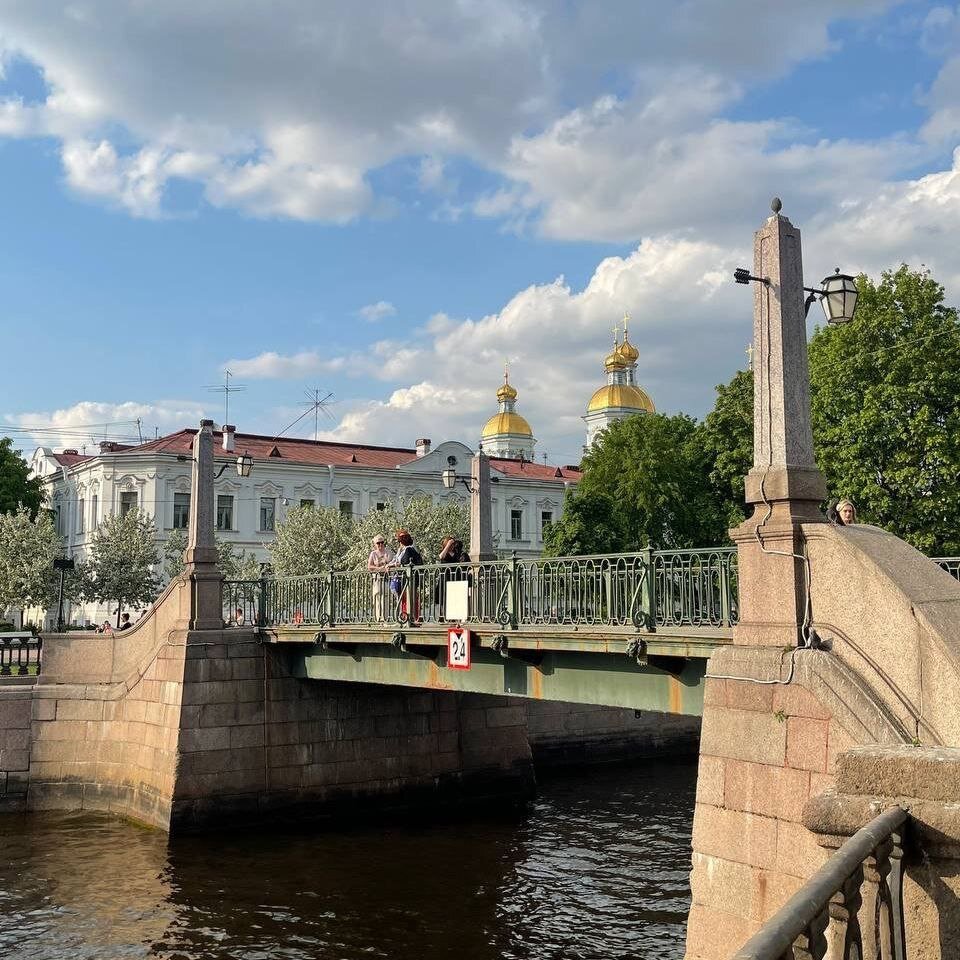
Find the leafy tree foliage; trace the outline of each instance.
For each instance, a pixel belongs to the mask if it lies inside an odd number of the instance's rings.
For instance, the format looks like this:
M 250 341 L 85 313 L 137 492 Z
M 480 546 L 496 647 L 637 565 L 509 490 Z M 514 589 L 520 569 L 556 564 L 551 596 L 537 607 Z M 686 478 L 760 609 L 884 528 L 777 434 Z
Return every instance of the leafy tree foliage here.
M 62 552 L 62 541 L 55 529 L 50 515 L 44 511 L 32 517 L 28 507 L 24 505 L 11 512 L 0 513 L 0 612 L 8 607 L 49 606 L 55 601 L 58 581 L 53 572 L 53 559 Z
M 860 520 L 876 523 L 930 554 L 960 553 L 960 322 L 955 308 L 944 306 L 944 288 L 925 271 L 913 271 L 903 264 L 897 271 L 884 271 L 878 284 L 863 276 L 858 278 L 859 304 L 853 324 L 818 330 L 810 343 L 813 427 L 819 462 L 833 494 L 854 500 Z
M 709 463 L 709 480 L 727 529 L 736 526 L 745 519 L 744 478 L 753 461 L 753 374 L 748 371 L 738 371 L 728 384 L 718 384 L 715 405 L 698 429 L 698 440 Z
M 625 542 L 625 537 L 620 525 L 620 517 L 613 499 L 605 494 L 597 492 L 569 492 L 566 497 L 562 517 L 547 526 L 544 536 L 544 553 L 548 556 L 579 556 L 609 552 L 613 545 Z
M 305 506 L 290 509 L 284 519 L 277 524 L 275 541 L 268 546 L 274 573 L 279 576 L 302 576 L 320 573 L 340 566 L 353 538 L 353 520 L 333 507 L 317 507 Z
M 103 520 L 92 535 L 87 560 L 81 565 L 79 573 L 84 599 L 117 604 L 119 621 L 119 607 L 144 605 L 155 599 L 161 580 L 156 570 L 160 565 L 160 553 L 156 543 L 157 531 L 150 517 L 140 511 L 131 510 L 123 516 L 117 514 Z
M 3 437 L 0 441 L 0 513 L 8 513 L 16 510 L 21 504 L 27 508 L 33 517 L 37 514 L 43 501 L 42 483 L 39 477 L 29 477 L 30 469 L 28 464 L 13 446 L 11 438 Z
M 343 565 L 349 569 L 365 569 L 373 538 L 378 534 L 383 534 L 392 550 L 398 549 L 393 539 L 396 530 L 402 528 L 409 531 L 426 563 L 436 562 L 444 538 L 448 536 L 464 541 L 465 549 L 469 549 L 470 520 L 469 506 L 462 501 L 450 497 L 436 505 L 430 497 L 416 496 L 398 505 L 390 503 L 382 510 L 372 510 L 355 523 L 350 544 L 343 559 Z
M 627 550 L 645 548 L 681 548 L 721 542 L 725 535 L 725 520 L 708 478 L 712 465 L 701 443 L 696 422 L 686 415 L 651 414 L 631 417 L 611 424 L 583 458 L 584 475 L 571 502 L 582 496 L 602 494 L 612 498 L 614 509 L 610 531 L 618 539 L 606 549 Z

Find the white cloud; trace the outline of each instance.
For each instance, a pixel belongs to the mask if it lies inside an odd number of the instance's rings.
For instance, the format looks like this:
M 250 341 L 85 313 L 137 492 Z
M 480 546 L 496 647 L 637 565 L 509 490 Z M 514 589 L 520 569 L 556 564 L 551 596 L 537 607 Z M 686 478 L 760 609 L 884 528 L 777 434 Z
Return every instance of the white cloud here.
M 376 322 L 388 317 L 395 316 L 397 311 L 394 305 L 390 301 L 381 300 L 374 303 L 368 304 L 360 308 L 357 313 L 361 318 L 369 322 Z
M 338 371 L 344 366 L 343 358 L 321 356 L 318 351 L 303 351 L 291 356 L 285 356 L 272 351 L 268 351 L 248 359 L 232 359 L 225 362 L 222 368 L 230 370 L 234 376 L 255 379 L 293 379 L 306 377 L 316 373 Z
M 28 440 L 38 446 L 46 446 L 59 450 L 65 447 L 94 452 L 100 439 L 116 439 L 131 443 L 137 443 L 141 434 L 145 440 L 153 439 L 155 428 L 161 434 L 199 423 L 204 415 L 203 406 L 192 402 L 171 400 L 151 403 L 132 401 L 119 402 L 81 401 L 67 408 L 3 415 L 2 420 L 9 432 L 13 429 L 18 435 L 18 443 Z

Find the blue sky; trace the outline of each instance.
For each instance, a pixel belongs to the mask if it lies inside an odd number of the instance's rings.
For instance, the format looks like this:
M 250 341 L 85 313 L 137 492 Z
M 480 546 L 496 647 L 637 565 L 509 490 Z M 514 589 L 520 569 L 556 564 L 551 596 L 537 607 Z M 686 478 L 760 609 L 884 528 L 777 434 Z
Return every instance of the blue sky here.
M 296 416 L 307 387 L 335 395 L 321 429 L 329 438 L 408 445 L 420 435 L 476 441 L 506 359 L 542 452 L 561 463 L 576 459 L 583 441 L 581 415 L 601 373 L 612 325 L 629 310 L 641 379 L 661 411 L 704 414 L 715 387 L 742 365 L 750 328 L 749 298 L 727 280 L 731 268 L 749 257 L 751 235 L 775 192 L 804 234 L 807 279 L 841 266 L 875 273 L 902 260 L 930 265 L 953 298 L 960 273 L 955 245 L 960 187 L 953 160 L 960 129 L 960 17 L 955 6 L 910 2 L 807 3 L 801 12 L 759 2 L 554 3 L 520 0 L 351 4 L 250 0 L 241 16 L 227 0 L 170 0 L 160 12 L 119 0 L 0 0 L 0 327 L 12 349 L 0 398 L 0 416 L 24 447 L 92 444 L 98 423 L 141 418 L 145 434 L 192 424 L 203 414 L 222 420 L 222 403 L 207 389 L 230 366 L 247 389 L 232 399 L 232 418 L 242 430 L 275 433 Z M 311 433 L 310 417 L 290 432 Z

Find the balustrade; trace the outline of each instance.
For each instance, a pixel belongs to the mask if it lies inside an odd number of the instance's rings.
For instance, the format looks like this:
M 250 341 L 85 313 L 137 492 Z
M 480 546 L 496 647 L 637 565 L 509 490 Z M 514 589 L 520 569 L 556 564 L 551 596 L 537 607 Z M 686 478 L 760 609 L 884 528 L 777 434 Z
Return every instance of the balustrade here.
M 405 566 L 380 575 L 361 571 L 338 571 L 306 577 L 265 578 L 259 581 L 226 581 L 224 585 L 224 621 L 266 626 L 444 622 L 447 585 L 454 581 L 467 581 L 469 622 L 513 627 L 562 626 L 634 627 L 652 630 L 659 626 L 731 627 L 737 621 L 736 549 L 719 548 L 710 550 L 642 551 L 623 555 L 501 560 L 457 565 Z
M 878 816 L 842 845 L 800 890 L 734 955 L 733 960 L 822 960 L 829 955 L 832 960 L 906 960 L 906 946 L 903 915 L 903 832 L 907 817 L 905 809 L 895 807 Z
M 26 632 L 16 632 L 12 633 L 0 634 L 0 677 L 36 675 L 40 670 L 42 642 L 41 638 Z

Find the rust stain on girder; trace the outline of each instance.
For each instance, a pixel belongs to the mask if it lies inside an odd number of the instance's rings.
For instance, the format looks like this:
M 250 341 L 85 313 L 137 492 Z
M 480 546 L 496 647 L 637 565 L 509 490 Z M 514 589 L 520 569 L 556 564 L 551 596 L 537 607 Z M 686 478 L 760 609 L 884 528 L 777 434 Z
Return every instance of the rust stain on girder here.
M 536 667 L 531 667 L 527 669 L 530 680 L 529 696 L 538 700 L 543 700 L 543 674 L 541 670 Z
M 669 713 L 678 714 L 682 713 L 681 702 L 681 693 L 682 695 L 681 685 L 677 677 L 668 674 L 667 678 L 668 684 L 669 706 Z

